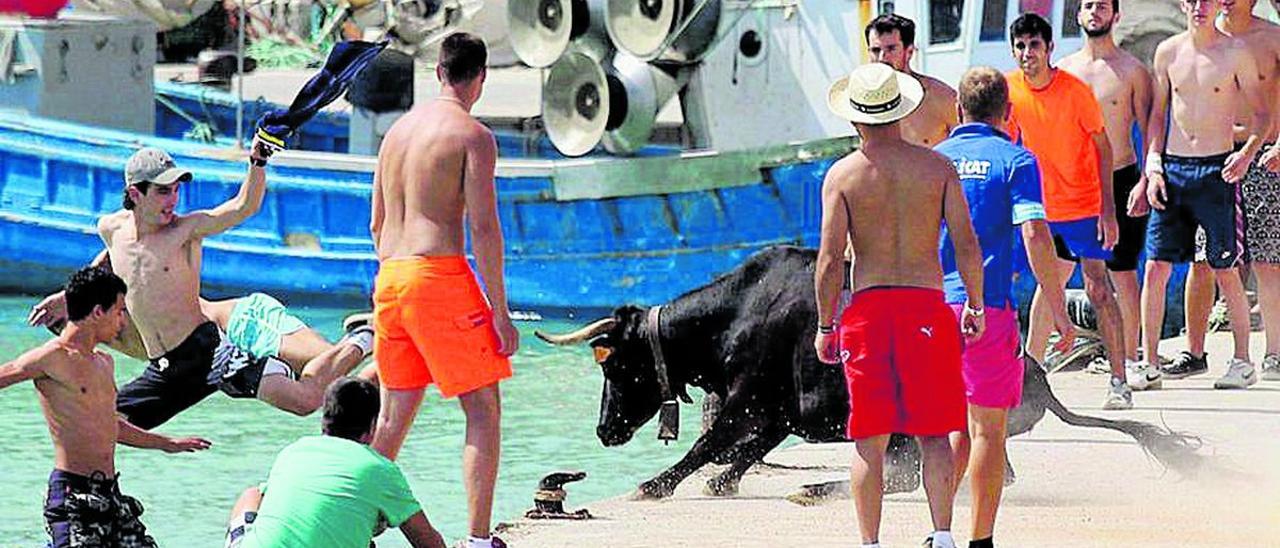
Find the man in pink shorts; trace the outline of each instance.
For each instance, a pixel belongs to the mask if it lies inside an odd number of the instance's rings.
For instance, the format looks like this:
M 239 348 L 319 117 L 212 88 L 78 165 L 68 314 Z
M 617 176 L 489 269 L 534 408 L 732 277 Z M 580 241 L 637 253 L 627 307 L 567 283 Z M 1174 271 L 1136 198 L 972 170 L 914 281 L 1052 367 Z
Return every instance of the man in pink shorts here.
M 951 159 L 958 173 L 983 256 L 983 296 L 987 329 L 981 338 L 965 342 L 962 358 L 962 371 L 969 412 L 969 431 L 952 436 L 956 451 L 956 483 L 960 482 L 969 463 L 969 438 L 973 438 L 972 469 L 973 519 L 971 548 L 992 546 L 994 522 L 1003 483 L 1007 411 L 1020 403 L 1024 371 L 1016 306 L 1011 296 L 1015 226 L 1020 225 L 1031 267 L 1052 310 L 1054 325 L 1061 335 L 1060 349 L 1069 348 L 1075 335 L 1066 312 L 1063 285 L 1041 277 L 1054 274 L 1055 249 L 1041 198 L 1040 176 L 1035 157 L 1026 149 L 1009 142 L 1004 127 L 1009 108 L 1008 87 L 1004 76 L 993 68 L 979 67 L 969 70 L 960 81 L 959 106 L 962 122 L 935 150 Z M 945 294 L 957 317 L 962 315 L 967 292 L 950 238 L 943 237 L 941 251 Z

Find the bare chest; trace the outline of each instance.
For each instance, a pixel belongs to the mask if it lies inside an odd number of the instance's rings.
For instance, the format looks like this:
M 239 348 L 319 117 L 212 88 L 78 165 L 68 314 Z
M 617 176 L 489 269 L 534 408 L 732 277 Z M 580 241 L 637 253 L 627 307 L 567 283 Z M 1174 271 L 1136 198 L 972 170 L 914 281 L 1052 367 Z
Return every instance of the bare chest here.
M 1224 102 L 1236 99 L 1240 92 L 1239 86 L 1235 79 L 1235 74 L 1227 60 L 1221 56 L 1212 56 L 1201 54 L 1188 54 L 1184 51 L 1180 58 L 1169 67 L 1169 77 L 1172 94 L 1176 101 L 1193 108 L 1200 107 L 1214 109 L 1227 106 Z
M 1070 72 L 1089 86 L 1100 106 L 1109 115 L 1119 112 L 1128 111 L 1132 101 L 1132 86 L 1127 82 L 1125 73 L 1118 68 L 1104 62 L 1099 61 L 1079 64 L 1071 67 Z

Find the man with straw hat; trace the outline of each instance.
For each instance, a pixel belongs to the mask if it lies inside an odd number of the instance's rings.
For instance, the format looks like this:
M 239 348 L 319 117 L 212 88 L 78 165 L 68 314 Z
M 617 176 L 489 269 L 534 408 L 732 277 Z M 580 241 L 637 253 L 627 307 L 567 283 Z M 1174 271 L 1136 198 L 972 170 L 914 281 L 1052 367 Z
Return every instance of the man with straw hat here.
M 953 548 L 950 526 L 953 491 L 953 454 L 947 435 L 966 429 L 966 402 L 961 370 L 962 335 L 975 340 L 984 330 L 982 253 L 970 220 L 966 199 L 951 161 L 941 154 L 903 141 L 899 122 L 918 107 L 924 92 L 916 79 L 879 63 L 861 66 L 831 86 L 827 103 L 833 113 L 853 123 L 862 139 L 860 149 L 835 163 L 826 174 L 822 194 L 823 208 L 821 241 L 815 281 L 819 315 L 814 349 L 824 363 L 844 363 L 850 396 L 848 436 L 857 445 L 852 470 L 853 492 L 863 547 L 878 547 L 885 451 L 891 432 L 918 436 L 922 448 L 924 481 L 934 526 L 932 547 Z M 959 324 L 942 293 L 942 271 L 937 247 L 942 220 L 946 220 L 967 297 Z M 841 287 L 843 249 L 850 239 L 858 259 L 851 272 L 852 301 L 841 317 L 838 352 L 834 309 Z

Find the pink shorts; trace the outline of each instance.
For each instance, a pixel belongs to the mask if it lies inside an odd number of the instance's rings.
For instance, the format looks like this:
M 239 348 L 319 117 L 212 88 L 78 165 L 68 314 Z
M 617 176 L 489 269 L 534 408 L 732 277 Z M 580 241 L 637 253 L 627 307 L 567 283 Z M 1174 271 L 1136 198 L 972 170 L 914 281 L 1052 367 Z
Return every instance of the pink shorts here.
M 1020 405 L 1024 371 L 1024 365 L 1021 356 L 1020 332 L 1016 311 L 1008 308 L 986 307 L 985 333 L 976 341 L 965 341 L 962 357 L 962 370 L 966 393 L 969 403 L 983 407 L 1008 409 Z M 962 314 L 963 304 L 952 304 L 951 307 L 958 319 Z

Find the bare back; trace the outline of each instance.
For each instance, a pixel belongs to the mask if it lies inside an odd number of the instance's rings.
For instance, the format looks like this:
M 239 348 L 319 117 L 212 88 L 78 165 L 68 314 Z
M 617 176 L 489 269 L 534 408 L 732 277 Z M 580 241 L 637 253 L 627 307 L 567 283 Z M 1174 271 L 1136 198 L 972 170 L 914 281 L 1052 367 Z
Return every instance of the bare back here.
M 116 388 L 113 374 L 113 361 L 106 353 L 95 351 L 88 355 L 69 348 L 54 339 L 33 350 L 43 362 L 45 375 L 34 380 L 55 450 L 55 468 L 87 476 L 96 471 L 111 477 L 114 473 L 114 452 L 118 431 L 117 416 L 115 412 Z
M 379 150 L 374 207 L 382 212 L 374 211 L 376 246 L 379 260 L 401 257 L 464 254 L 465 179 L 469 155 L 476 154 L 475 143 L 486 138 L 492 143 L 492 133 L 458 105 L 447 101 L 436 101 L 412 111 L 399 119 L 387 134 Z
M 1149 115 L 1151 85 L 1150 74 L 1142 63 L 1134 56 L 1117 48 L 1115 54 L 1109 57 L 1094 59 L 1082 50 L 1065 57 L 1057 66 L 1085 82 L 1092 90 L 1101 108 L 1108 138 L 1112 148 L 1113 164 L 1115 170 L 1134 164 L 1137 160 L 1131 129 L 1136 119 L 1145 125 Z
M 918 73 L 912 75 L 921 82 L 925 92 L 923 102 L 917 110 L 900 122 L 903 139 L 909 143 L 924 147 L 933 147 L 948 137 L 951 130 L 958 124 L 957 101 L 956 92 L 940 80 Z
M 943 215 L 943 199 L 949 173 L 954 177 L 953 165 L 941 155 L 925 148 L 899 141 L 865 147 L 841 160 L 833 167 L 831 183 L 836 184 L 847 209 L 850 241 L 856 257 L 852 272 L 852 285 L 854 292 L 876 286 L 909 286 L 941 289 L 942 275 L 938 250 L 939 233 Z
M 112 269 L 127 285 L 126 305 L 150 358 L 158 358 L 182 343 L 199 325 L 207 320 L 201 312 L 198 297 L 200 290 L 200 274 L 202 262 L 202 240 L 193 236 L 190 217 L 179 217 L 170 224 L 154 232 L 139 234 L 130 211 L 121 211 L 104 217 L 99 224 L 99 230 L 108 250 Z
M 1276 137 L 1276 133 L 1280 128 L 1280 107 L 1276 104 L 1280 99 L 1280 25 L 1253 16 L 1248 31 L 1233 36 L 1241 41 L 1251 54 L 1256 64 L 1260 89 L 1264 97 L 1269 98 L 1268 106 L 1271 110 L 1269 119 L 1270 125 L 1265 132 L 1261 133 L 1265 142 L 1272 142 Z M 1253 109 L 1246 101 L 1237 106 L 1234 142 L 1242 143 L 1249 139 L 1246 128 Z
M 1184 32 L 1169 39 L 1159 47 L 1156 56 L 1157 86 L 1167 86 L 1165 91 L 1157 89 L 1156 94 L 1167 93 L 1171 116 L 1165 148 L 1169 154 L 1192 157 L 1204 157 L 1230 152 L 1235 142 L 1233 124 L 1223 122 L 1235 119 L 1237 105 L 1250 103 L 1240 80 L 1243 75 L 1254 77 L 1248 52 L 1238 46 L 1240 42 L 1218 33 L 1219 38 L 1206 47 L 1195 48 L 1190 34 Z M 1148 128 L 1153 131 L 1161 128 Z

